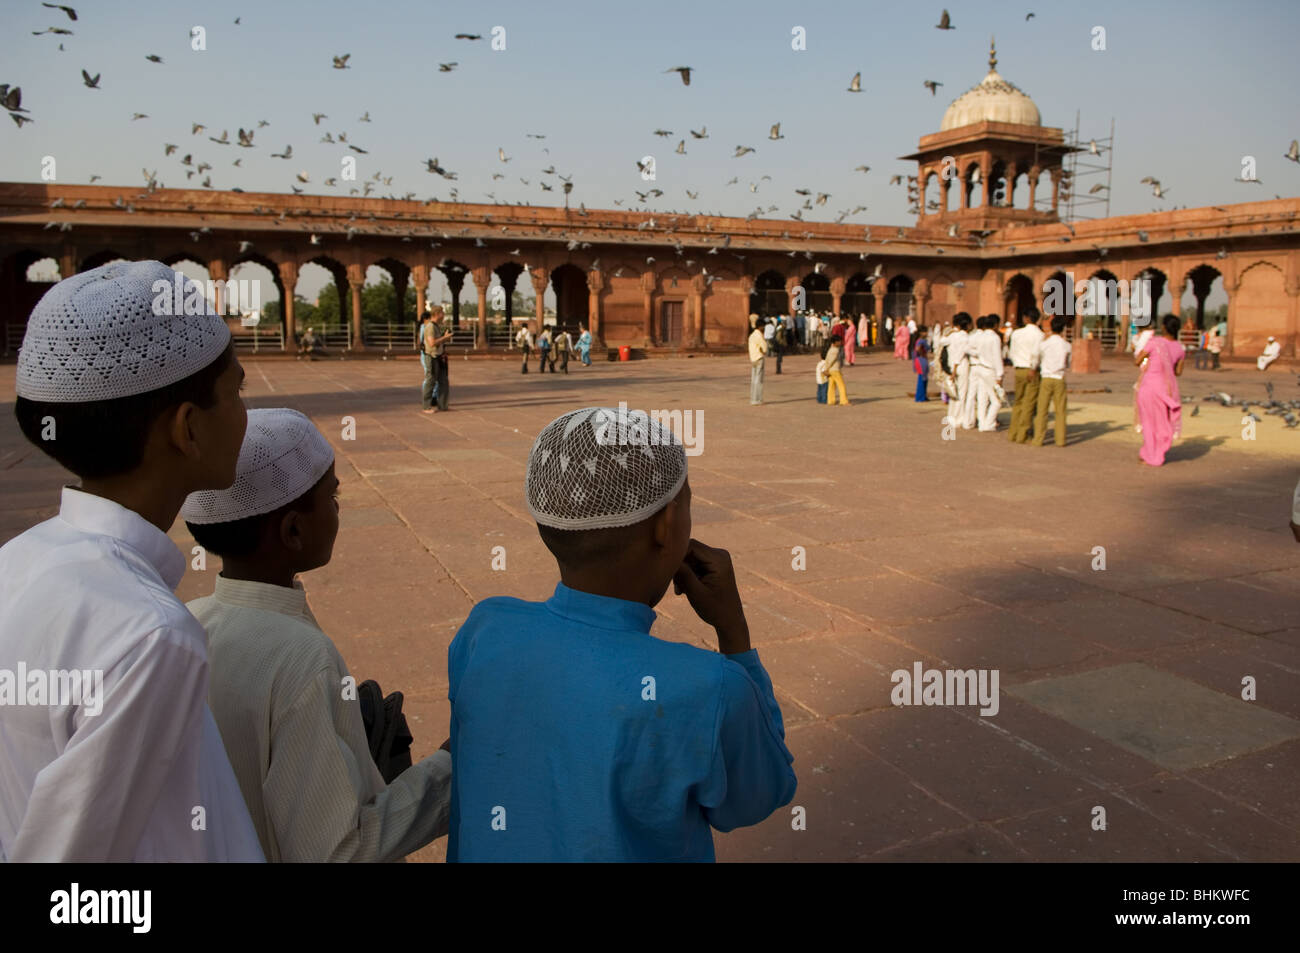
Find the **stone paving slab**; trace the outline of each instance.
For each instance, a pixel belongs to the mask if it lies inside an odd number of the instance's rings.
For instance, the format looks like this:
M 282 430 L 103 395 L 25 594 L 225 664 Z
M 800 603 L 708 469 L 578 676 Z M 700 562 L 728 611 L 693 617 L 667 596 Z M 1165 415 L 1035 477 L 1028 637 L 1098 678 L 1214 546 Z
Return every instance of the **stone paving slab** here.
M 808 829 L 794 830 L 786 807 L 756 827 L 715 837 L 721 860 L 1012 861 L 1016 860 L 1299 860 L 1300 694 L 1300 550 L 1285 525 L 1300 458 L 1300 433 L 1266 416 L 1253 442 L 1241 439 L 1240 413 L 1199 399 L 1213 389 L 1262 400 L 1267 378 L 1283 400 L 1300 396 L 1293 378 L 1241 369 L 1185 373 L 1184 436 L 1161 470 L 1139 468 L 1132 424 L 1132 367 L 1108 358 L 1100 374 L 1071 380 L 1068 447 L 1011 446 L 1004 433 L 943 435 L 943 404 L 912 402 L 910 368 L 884 354 L 866 354 L 845 374 L 853 406 L 831 409 L 814 403 L 813 356 L 792 356 L 781 375 L 767 374 L 764 407 L 749 407 L 745 358 L 673 359 L 571 368 L 569 376 L 520 375 L 513 359 L 452 362 L 451 413 L 419 413 L 420 370 L 416 361 L 247 361 L 249 406 L 292 406 L 311 416 L 336 449 L 342 523 L 332 563 L 303 577 L 313 610 L 356 675 L 405 693 L 417 758 L 434 751 L 449 731 L 445 650 L 474 602 L 491 595 L 545 598 L 558 577 L 523 503 L 522 480 L 531 438 L 560 412 L 594 404 L 702 412 L 702 454 L 690 458 L 695 536 L 731 550 L 754 637 L 784 713 Z M 8 406 L 0 410 L 0 542 L 55 514 L 66 473 L 21 439 Z M 981 668 L 1000 672 L 1000 711 L 988 718 L 969 707 L 891 705 L 892 675 L 919 662 L 925 668 Z M 713 648 L 713 634 L 671 590 L 657 609 L 660 638 Z M 177 592 L 185 599 L 209 593 L 221 560 L 210 558 L 205 569 L 189 569 Z M 1259 701 L 1240 700 L 1242 674 L 1257 678 Z M 445 859 L 445 840 L 412 855 L 419 862 Z M 1107 806 L 1109 830 L 1091 831 L 1091 807 Z M 13 366 L 0 366 L 0 393 L 13 394 Z M 179 521 L 170 535 L 187 554 L 193 542 Z M 505 547 L 506 569 L 492 567 L 497 546 Z M 353 417 L 355 439 L 345 439 L 344 417 Z
M 1300 722 L 1139 663 L 1129 664 L 1013 686 L 1007 691 L 1069 722 L 1174 771 L 1185 771 L 1300 738 Z

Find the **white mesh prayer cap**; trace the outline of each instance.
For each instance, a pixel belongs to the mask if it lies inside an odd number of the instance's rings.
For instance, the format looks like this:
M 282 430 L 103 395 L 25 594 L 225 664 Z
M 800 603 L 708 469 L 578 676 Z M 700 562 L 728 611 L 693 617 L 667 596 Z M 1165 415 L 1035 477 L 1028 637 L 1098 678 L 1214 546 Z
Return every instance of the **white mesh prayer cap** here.
M 566 413 L 549 424 L 538 436 L 530 453 L 525 482 L 526 502 L 532 517 L 541 525 L 564 530 L 585 530 L 633 525 L 655 514 L 677 495 L 687 478 L 687 463 L 683 445 L 670 429 L 640 411 L 630 411 L 622 404 L 619 409 L 590 407 Z
M 231 340 L 230 331 L 192 281 L 159 261 L 113 262 L 60 281 L 41 298 L 30 315 L 19 356 L 16 380 L 17 395 L 33 400 L 60 403 L 97 401 L 132 396 L 171 385 L 207 367 L 223 353 Z
M 229 522 L 272 512 L 304 495 L 322 478 L 334 461 L 334 449 L 307 417 L 291 408 L 251 409 L 247 414 L 247 428 L 237 464 L 235 481 L 229 489 L 198 491 L 187 496 L 180 515 L 186 522 L 201 525 Z

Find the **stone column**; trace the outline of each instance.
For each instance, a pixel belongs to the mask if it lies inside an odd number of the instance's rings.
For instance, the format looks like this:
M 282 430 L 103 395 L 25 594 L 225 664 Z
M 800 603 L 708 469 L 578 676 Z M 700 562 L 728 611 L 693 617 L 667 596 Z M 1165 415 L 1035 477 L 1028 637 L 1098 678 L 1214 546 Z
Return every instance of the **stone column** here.
M 981 209 L 988 209 L 991 203 L 992 189 L 992 169 L 991 165 L 987 168 L 981 166 L 981 176 L 982 196 Z
M 801 277 L 797 276 L 788 276 L 785 281 L 786 297 L 786 312 L 792 312 L 795 308 L 795 304 L 792 299 L 796 288 L 801 286 Z M 807 295 L 807 290 L 804 288 L 804 294 L 805 300 L 799 307 L 800 310 L 807 310 L 808 306 Z
M 875 339 L 878 344 L 884 344 L 884 316 L 885 296 L 887 285 L 887 280 L 883 276 L 876 279 L 871 286 L 873 295 L 874 307 Z
M 478 346 L 484 348 L 488 348 L 487 323 L 487 292 L 492 272 L 489 266 L 484 265 L 474 268 L 472 274 L 476 286 L 478 310 L 477 336 Z
M 59 272 L 61 280 L 71 277 L 77 273 L 77 265 L 78 259 L 75 247 L 70 245 L 64 245 L 59 256 Z
M 643 295 L 643 347 L 654 347 L 655 339 L 653 324 L 653 295 L 657 285 L 657 277 L 653 271 L 647 270 L 642 273 L 641 284 Z
M 588 330 L 592 339 L 591 346 L 593 350 L 604 347 L 602 336 L 601 294 L 606 284 L 603 272 L 595 269 L 587 272 L 587 284 L 589 292 L 588 321 Z
M 913 292 L 913 298 L 915 305 L 915 319 L 918 325 L 925 324 L 925 306 L 931 295 L 930 283 L 928 279 L 922 278 L 915 281 Z
M 284 334 L 284 349 L 296 349 L 296 334 L 294 300 L 294 295 L 298 278 L 298 266 L 296 262 L 290 261 L 282 261 L 277 263 L 277 268 L 283 289 L 281 305 Z
M 1018 163 L 1012 162 L 1006 166 L 1006 179 L 1007 185 L 1005 199 L 1006 207 L 1014 208 L 1014 195 L 1016 182 L 1019 172 Z
M 1037 181 L 1042 169 L 1037 166 L 1032 166 L 1028 173 L 1028 209 L 1033 210 L 1035 205 Z
M 403 272 L 399 270 L 392 275 L 392 281 L 395 292 L 395 301 L 394 322 L 400 325 L 404 323 L 405 319 L 404 305 L 405 293 L 409 285 L 409 272 Z
M 533 334 L 540 334 L 544 321 L 544 294 L 549 282 L 549 273 L 544 267 L 538 267 L 530 270 L 530 276 L 535 293 L 535 316 L 536 326 Z
M 703 327 L 703 303 L 704 297 L 708 290 L 708 282 L 704 275 L 700 274 L 692 277 L 691 282 L 691 314 L 690 323 L 682 346 L 689 348 L 696 348 L 702 346 L 704 342 Z
M 427 308 L 426 292 L 429 279 L 429 266 L 423 263 L 419 263 L 411 266 L 411 279 L 414 283 L 416 294 L 416 322 L 418 323 L 422 314 Z
M 353 344 L 353 350 L 364 350 L 364 345 L 362 330 L 362 291 L 364 283 L 364 270 L 360 264 L 352 264 L 347 266 L 347 275 L 351 299 L 351 320 Z
M 939 213 L 941 217 L 946 215 L 948 211 L 948 200 L 951 183 L 951 180 L 940 175 L 940 208 Z
M 463 288 L 465 272 L 458 270 L 451 270 L 445 273 L 447 280 L 451 297 L 451 322 L 453 330 L 459 330 L 460 322 L 460 294 Z
M 1050 174 L 1052 187 L 1051 208 L 1053 214 L 1058 214 L 1059 208 L 1059 196 L 1061 177 L 1061 169 L 1058 167 L 1052 169 Z
M 830 282 L 830 290 L 832 297 L 832 311 L 837 318 L 841 315 L 841 307 L 842 299 L 846 285 L 845 278 L 837 276 Z
M 227 298 L 224 287 L 229 274 L 224 261 L 219 259 L 209 261 L 207 265 L 210 280 L 214 283 L 214 308 L 220 316 L 226 317 L 225 306 L 227 302 Z

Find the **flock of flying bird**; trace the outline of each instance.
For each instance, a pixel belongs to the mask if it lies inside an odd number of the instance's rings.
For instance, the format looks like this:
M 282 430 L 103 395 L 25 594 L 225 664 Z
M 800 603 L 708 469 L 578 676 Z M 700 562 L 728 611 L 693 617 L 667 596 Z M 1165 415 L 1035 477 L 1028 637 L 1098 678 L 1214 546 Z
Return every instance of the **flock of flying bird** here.
M 187 180 L 197 179 L 202 188 L 212 188 L 213 161 L 198 157 L 196 148 L 183 149 L 178 143 L 164 143 L 162 150 L 166 159 L 181 151 L 178 162 L 185 172 Z M 220 136 L 208 135 L 206 141 L 220 147 L 254 149 L 257 131 L 270 125 L 267 120 L 259 120 L 248 128 L 238 127 L 235 139 L 230 139 L 229 129 L 223 129 Z M 0 83 L 0 104 L 19 127 L 34 120 L 22 103 L 21 89 Z M 542 192 L 554 192 L 559 184 L 567 209 L 569 195 L 574 190 L 573 175 L 558 174 L 553 162 L 542 168 L 536 182 Z M 826 206 L 832 193 L 806 188 L 792 190 L 802 201 L 789 218 L 796 222 L 803 222 L 803 212 Z M 644 191 L 634 190 L 636 201 L 631 204 L 644 206 L 650 211 L 650 200 L 664 197 L 664 190 L 653 187 L 654 171 L 652 161 L 637 160 L 637 169 L 651 186 Z M 381 185 L 391 186 L 395 176 L 378 171 L 349 190 L 350 194 L 368 197 Z M 342 145 L 357 155 L 369 155 L 368 150 L 350 140 L 348 131 L 331 132 L 327 127 L 319 143 L 332 146 Z M 458 181 L 459 175 L 445 167 L 438 157 L 423 159 L 424 171 L 450 182 Z M 909 174 L 906 178 L 910 212 L 919 213 L 921 198 L 917 177 Z M 313 180 L 306 170 L 297 171 L 289 188 L 300 195 Z M 1141 184 L 1150 186 L 1155 197 L 1162 200 L 1170 191 L 1153 175 L 1141 179 Z M 689 87 L 696 68 L 689 66 L 674 66 L 664 72 L 677 74 L 685 87 Z M 144 168 L 146 195 L 162 187 L 157 171 Z M 834 221 L 838 224 L 868 209 L 864 204 L 838 210 Z M 745 217 L 750 221 L 779 211 L 780 205 L 757 206 Z M 338 70 L 352 69 L 350 52 L 332 56 L 332 68 Z M 43 2 L 42 7 L 62 11 L 72 23 L 78 21 L 77 11 L 69 6 Z M 100 90 L 101 73 L 91 74 L 83 68 L 82 81 L 87 88 Z M 688 129 L 690 141 L 697 144 L 709 138 L 707 125 Z M 71 36 L 73 31 L 65 27 L 52 26 L 42 31 L 34 31 L 35 35 Z M 770 125 L 767 138 L 771 143 L 785 140 L 780 121 Z M 758 151 L 753 145 L 736 145 L 730 158 L 741 159 Z M 935 28 L 946 31 L 955 29 L 948 11 L 944 9 Z M 772 181 L 771 175 L 761 175 L 748 182 L 749 191 L 757 194 L 763 183 Z M 281 151 L 269 153 L 272 158 L 288 161 L 296 157 L 291 143 Z M 1284 157 L 1300 165 L 1300 144 L 1293 140 Z M 507 155 L 503 147 L 497 147 L 497 168 L 502 170 L 516 157 Z M 850 81 L 846 92 L 862 93 L 861 72 L 856 72 Z M 453 39 L 472 43 L 483 39 L 482 34 L 456 33 Z M 687 137 L 682 135 L 673 151 L 674 155 L 687 156 Z M 209 130 L 205 123 L 191 122 L 191 136 L 200 136 Z M 439 73 L 453 72 L 460 64 L 457 60 L 438 64 Z M 926 79 L 922 85 L 934 96 L 942 82 Z M 161 56 L 151 53 L 144 57 L 150 64 L 165 65 Z M 133 204 L 119 197 L 114 206 L 133 212 Z M 322 179 L 327 188 L 339 188 L 339 176 Z M 656 128 L 653 133 L 656 137 L 673 138 L 672 130 Z M 47 228 L 71 229 L 71 223 L 65 221 L 48 223 Z M 312 112 L 314 126 L 329 118 L 324 112 Z M 493 182 L 507 180 L 506 171 L 495 171 L 490 175 Z M 687 200 L 699 201 L 700 190 L 685 189 Z M 903 185 L 905 177 L 900 174 L 889 177 L 890 185 Z M 865 174 L 871 172 L 870 165 L 862 164 L 854 167 L 853 172 Z M 461 202 L 458 187 L 450 188 L 450 201 Z M 987 233 L 970 235 L 975 244 L 982 246 Z M 130 121 L 148 120 L 148 113 L 134 112 Z M 510 204 L 498 200 L 495 192 L 484 192 L 485 196 L 496 204 Z M 1093 140 L 1087 148 L 1092 155 L 1099 155 L 1101 150 Z M 1109 187 L 1099 184 L 1092 187 L 1089 194 L 1096 195 Z M 949 228 L 949 237 L 956 238 L 961 234 L 956 224 Z M 738 185 L 741 176 L 732 176 L 723 187 Z M 545 134 L 527 133 L 526 139 L 545 140 Z M 655 214 L 688 215 L 693 213 L 672 211 L 665 213 L 655 208 Z M 414 202 L 417 193 L 407 192 L 400 199 Z M 531 186 L 534 179 L 516 176 L 525 187 Z M 350 224 L 345 230 L 350 240 L 358 227 Z M 356 122 L 371 123 L 368 109 Z M 613 204 L 621 208 L 631 199 L 614 199 Z M 241 168 L 242 156 L 230 162 L 230 167 Z M 1236 181 L 1261 184 L 1257 178 L 1241 178 Z M 678 255 L 684 255 L 685 251 L 680 242 L 674 244 Z M 653 230 L 657 227 L 652 217 L 644 225 Z M 427 205 L 441 200 L 434 196 L 423 201 Z M 583 203 L 578 214 L 586 218 L 588 213 Z M 203 236 L 201 229 L 191 235 L 196 241 Z M 931 210 L 937 209 L 937 202 L 931 201 L 926 206 Z M 710 249 L 708 254 L 715 254 L 724 244 Z M 62 200 L 56 200 L 50 207 L 62 207 Z M 1148 236 L 1140 231 L 1138 240 L 1146 241 Z M 313 233 L 312 242 L 318 245 L 320 237 Z M 284 221 L 287 215 L 282 211 L 277 221 Z M 516 205 L 531 205 L 531 202 L 517 201 Z M 1025 18 L 1026 22 L 1035 16 L 1031 11 Z M 491 224 L 489 215 L 484 217 L 484 224 Z M 235 18 L 234 25 L 239 26 L 242 18 Z M 101 177 L 94 175 L 89 179 L 92 183 Z M 211 149 L 199 140 L 200 148 Z M 400 197 L 390 194 L 383 197 L 395 199 Z M 870 240 L 870 228 L 866 232 L 866 241 Z M 549 148 L 542 148 L 543 153 L 549 154 Z M 1071 240 L 1063 235 L 1062 242 Z M 1103 257 L 1107 250 L 1099 249 Z M 243 192 L 236 187 L 230 191 Z M 74 208 L 85 204 L 79 201 Z M 900 228 L 899 238 L 905 233 Z M 811 252 L 804 252 L 811 259 Z

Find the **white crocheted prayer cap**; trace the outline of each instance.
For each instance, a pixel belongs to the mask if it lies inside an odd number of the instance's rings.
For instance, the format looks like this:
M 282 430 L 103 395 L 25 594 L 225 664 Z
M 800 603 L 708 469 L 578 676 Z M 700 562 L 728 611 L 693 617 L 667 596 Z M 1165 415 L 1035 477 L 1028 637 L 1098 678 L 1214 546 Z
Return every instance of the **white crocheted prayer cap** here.
M 301 497 L 321 479 L 334 461 L 334 449 L 307 417 L 291 408 L 251 409 L 247 415 L 247 428 L 237 464 L 235 482 L 229 489 L 200 491 L 189 495 L 180 511 L 185 522 L 201 525 L 234 521 L 271 512 Z
M 175 383 L 207 367 L 224 352 L 231 338 L 229 329 L 204 297 L 200 314 L 186 314 L 185 299 L 196 284 L 159 261 L 114 262 L 62 280 L 44 294 L 31 313 L 17 363 L 16 394 L 31 400 L 61 403 L 107 400 L 144 393 Z M 183 290 L 178 307 L 175 291 L 178 276 Z
M 653 516 L 678 494 L 687 477 L 687 461 L 682 443 L 669 429 L 640 411 L 628 411 L 625 406 L 618 409 L 591 407 L 569 412 L 550 423 L 538 436 L 530 453 L 525 482 L 526 504 L 531 515 L 541 525 L 564 530 L 581 530 L 628 526 Z

